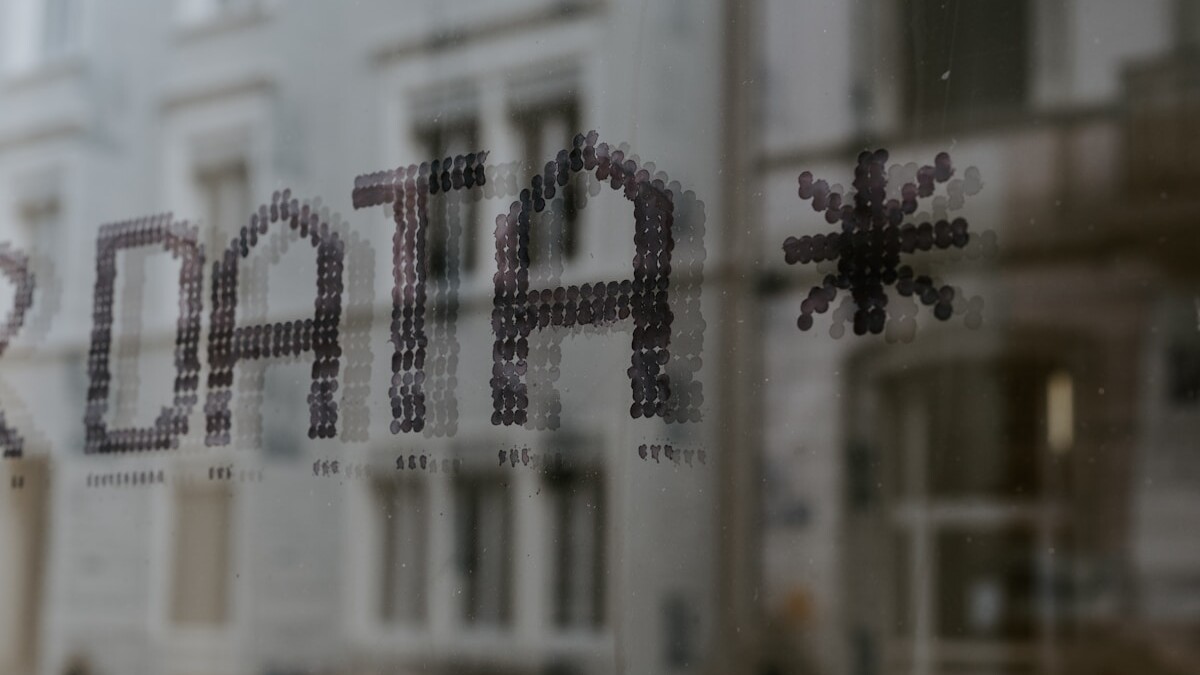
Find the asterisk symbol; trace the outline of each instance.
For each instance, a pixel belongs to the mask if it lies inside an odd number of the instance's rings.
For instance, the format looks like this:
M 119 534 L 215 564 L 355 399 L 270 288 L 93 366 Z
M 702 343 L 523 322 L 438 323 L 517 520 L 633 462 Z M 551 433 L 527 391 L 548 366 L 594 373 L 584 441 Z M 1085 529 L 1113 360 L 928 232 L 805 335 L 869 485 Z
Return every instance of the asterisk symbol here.
M 821 286 L 813 287 L 802 304 L 797 324 L 801 330 L 809 330 L 813 324 L 813 314 L 826 312 L 840 290 L 849 291 L 854 305 L 853 330 L 858 335 L 883 333 L 888 316 L 886 286 L 893 285 L 902 296 L 916 296 L 924 305 L 933 306 L 934 316 L 940 320 L 948 320 L 953 312 L 954 290 L 949 286 L 937 287 L 930 277 L 916 274 L 909 265 L 900 265 L 900 255 L 934 249 L 965 248 L 969 240 L 967 221 L 962 218 L 915 225 L 903 221 L 917 211 L 917 199 L 931 197 L 936 184 L 949 181 L 954 172 L 948 153 L 939 153 L 932 166 L 926 165 L 917 170 L 916 183 L 905 183 L 900 192 L 900 199 L 887 197 L 886 149 L 865 151 L 859 155 L 851 194 L 846 201 L 823 180 L 814 181 L 812 174 L 806 171 L 800 174 L 798 194 L 802 200 L 811 200 L 813 209 L 824 214 L 828 224 L 842 223 L 842 231 L 821 235 L 786 238 L 783 247 L 787 264 L 837 261 L 837 272 L 826 275 Z

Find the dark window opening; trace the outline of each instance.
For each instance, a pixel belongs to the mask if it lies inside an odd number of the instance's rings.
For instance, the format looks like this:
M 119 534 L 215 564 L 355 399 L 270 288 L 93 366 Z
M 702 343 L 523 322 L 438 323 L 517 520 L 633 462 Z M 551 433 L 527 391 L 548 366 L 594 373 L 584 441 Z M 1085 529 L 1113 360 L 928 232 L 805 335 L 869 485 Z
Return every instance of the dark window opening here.
M 1168 352 L 1168 393 L 1171 402 L 1178 405 L 1194 405 L 1200 398 L 1200 344 L 1194 344 L 1186 345 L 1180 344 L 1172 347 Z
M 933 130 L 939 129 L 947 122 L 975 122 L 1001 115 L 1026 103 L 1029 87 L 1030 16 L 1028 0 L 907 0 L 902 7 L 904 23 L 904 110 L 912 126 L 919 132 L 927 124 Z
M 453 190 L 429 196 L 427 203 L 427 225 L 425 242 L 428 279 L 447 279 L 459 269 L 470 272 L 476 269 L 478 260 L 477 248 L 478 232 L 478 201 L 470 198 L 466 190 Z M 472 119 L 428 128 L 420 133 L 428 158 L 438 163 L 439 171 L 444 171 L 447 159 L 453 162 L 455 157 L 477 152 L 479 147 L 477 122 Z
M 417 481 L 381 481 L 377 486 L 378 505 L 383 516 L 380 520 L 382 532 L 382 572 L 380 602 L 380 617 L 384 623 L 410 625 L 420 623 L 426 616 L 426 589 L 428 582 L 426 577 L 427 533 L 427 491 L 424 483 Z
M 531 266 L 536 266 L 560 261 L 565 263 L 577 258 L 579 247 L 579 205 L 582 200 L 582 174 L 574 174 L 567 185 L 558 188 L 554 199 L 547 200 L 546 210 L 531 220 L 529 250 Z M 560 151 L 571 149 L 574 136 L 581 132 L 578 105 L 571 100 L 553 105 L 522 109 L 515 115 L 524 145 L 524 156 L 527 176 L 521 186 L 530 186 L 534 175 L 545 175 L 545 164 L 555 160 Z
M 497 477 L 481 475 L 457 477 L 454 484 L 457 534 L 457 566 L 464 586 L 462 610 L 462 618 L 466 624 L 506 625 L 511 622 L 512 588 L 512 506 L 508 486 Z
M 606 514 L 605 509 L 604 481 L 599 471 L 560 471 L 548 473 L 547 480 L 553 523 L 551 542 L 553 549 L 553 620 L 555 625 L 564 628 L 589 628 L 602 626 L 604 618 L 605 579 L 607 575 L 604 535 Z

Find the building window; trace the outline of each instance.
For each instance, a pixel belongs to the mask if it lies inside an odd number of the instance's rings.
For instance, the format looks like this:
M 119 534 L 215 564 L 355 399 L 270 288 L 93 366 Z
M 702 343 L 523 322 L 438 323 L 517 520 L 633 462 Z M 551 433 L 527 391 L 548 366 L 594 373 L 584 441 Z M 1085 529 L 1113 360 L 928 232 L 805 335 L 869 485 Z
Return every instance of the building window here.
M 1029 88 L 1030 16 L 1028 0 L 907 0 L 902 6 L 904 57 L 904 110 L 914 127 L 927 124 L 939 129 L 948 121 L 977 121 L 1008 112 L 1026 102 Z
M 1030 640 L 1034 635 L 1036 616 L 1034 603 L 1039 590 L 1036 575 L 1036 546 L 1034 528 L 1024 524 L 1016 524 L 1002 529 L 993 530 L 965 527 L 961 529 L 939 528 L 934 547 L 938 571 L 936 615 L 936 636 L 949 639 L 985 639 Z
M 72 54 L 78 47 L 81 40 L 82 18 L 82 0 L 12 0 L 0 7 L 0 20 L 7 20 L 6 32 L 7 64 L 11 70 L 18 72 L 37 68 L 42 65 Z
M 243 159 L 232 159 L 216 163 L 203 165 L 194 173 L 194 184 L 201 198 L 202 216 L 201 228 L 203 233 L 202 240 L 206 241 L 210 258 L 215 260 L 249 219 L 252 207 L 249 183 L 249 168 Z
M 208 484 L 179 486 L 177 493 L 174 536 L 174 558 L 170 614 L 173 623 L 184 626 L 220 626 L 228 621 L 229 615 L 232 509 L 232 492 L 228 485 Z
M 461 619 L 468 625 L 508 625 L 511 621 L 512 591 L 512 507 L 509 487 L 497 476 L 482 474 L 465 474 L 454 479 L 456 538 L 456 562 L 462 585 Z
M 888 592 L 890 636 L 897 639 L 897 656 L 920 672 L 942 672 L 953 665 L 938 655 L 957 653 L 964 645 L 992 645 L 986 666 L 1000 668 L 1018 665 L 1043 633 L 1054 630 L 1053 617 L 1064 617 L 1071 542 L 1070 529 L 1058 504 L 1066 496 L 1075 417 L 1071 376 L 1037 361 L 1003 360 L 933 365 L 880 381 L 880 446 L 888 508 L 881 511 L 891 530 L 886 538 L 891 581 Z
M 544 175 L 546 163 L 554 161 L 560 151 L 571 149 L 573 138 L 580 132 L 578 105 L 572 98 L 552 104 L 518 108 L 515 117 L 524 148 L 523 155 L 526 172 L 522 186 L 530 186 L 534 175 Z M 554 265 L 572 261 L 577 257 L 580 243 L 579 214 L 581 175 L 576 174 L 566 187 L 559 188 L 554 199 L 547 200 L 546 208 L 540 216 L 531 219 L 529 251 L 531 265 Z
M 384 624 L 414 626 L 425 620 L 427 609 L 426 587 L 427 583 L 426 565 L 428 532 L 428 495 L 426 483 L 416 480 L 391 481 L 383 479 L 376 484 L 377 509 L 380 514 L 382 566 L 379 617 Z
M 662 601 L 663 662 L 669 671 L 683 670 L 693 665 L 697 650 L 698 616 L 693 602 L 683 592 L 673 591 L 665 594 Z
M 42 576 L 45 566 L 46 476 L 46 463 L 42 460 L 29 458 L 18 462 L 0 464 L 0 599 L 0 671 L 6 673 L 31 673 L 36 671 L 38 636 L 43 603 Z M 9 488 L 19 484 L 19 491 Z M 5 470 L 8 466 L 14 467 L 12 472 Z
M 1200 6 L 1193 0 L 1175 0 L 1173 11 L 1175 37 L 1177 49 L 1181 51 L 1194 51 L 1200 48 Z
M 548 473 L 546 480 L 551 507 L 552 528 L 550 542 L 553 553 L 553 624 L 564 629 L 596 628 L 603 625 L 607 571 L 605 541 L 605 503 L 604 482 L 599 471 L 570 471 L 561 470 Z
M 61 219 L 61 204 L 55 197 L 26 201 L 20 204 L 19 209 L 20 230 L 15 238 L 17 246 L 30 255 L 52 255 L 54 246 L 56 242 Z
M 1181 341 L 1169 349 L 1167 355 L 1168 390 L 1169 400 L 1174 404 L 1180 406 L 1193 405 L 1200 401 L 1200 340 Z
M 76 0 L 44 0 L 42 9 L 43 17 L 43 24 L 41 34 L 41 52 L 44 57 L 49 58 L 61 56 L 69 52 L 77 44 L 76 36 L 79 11 Z
M 478 262 L 478 224 L 479 201 L 469 198 L 469 192 L 462 190 L 453 190 L 430 197 L 427 203 L 428 226 L 426 231 L 427 275 L 429 279 L 446 279 L 460 270 L 471 272 L 476 269 Z M 480 151 L 478 124 L 474 117 L 423 128 L 418 135 L 427 158 L 439 161 L 439 168 L 444 170 L 445 160 Z

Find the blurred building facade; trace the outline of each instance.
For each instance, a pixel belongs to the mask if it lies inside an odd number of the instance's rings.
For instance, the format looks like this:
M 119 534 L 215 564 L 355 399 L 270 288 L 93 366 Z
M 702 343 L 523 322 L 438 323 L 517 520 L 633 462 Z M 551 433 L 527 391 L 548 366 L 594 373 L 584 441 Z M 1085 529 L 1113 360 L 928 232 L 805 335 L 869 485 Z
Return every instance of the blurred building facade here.
M 5 236 L 32 254 L 39 291 L 25 327 L 8 352 L 4 409 L 25 440 L 25 458 L 5 462 L 6 477 L 24 482 L 4 502 L 0 670 L 6 673 L 524 673 L 701 672 L 721 644 L 710 639 L 718 620 L 717 467 L 711 399 L 701 420 L 703 354 L 720 352 L 702 322 L 716 314 L 719 294 L 698 295 L 704 267 L 723 260 L 704 251 L 704 237 L 718 235 L 720 122 L 721 6 L 714 2 L 677 2 L 639 10 L 614 2 L 327 3 L 312 1 L 17 0 L 3 5 L 5 68 L 0 144 Z M 98 226 L 167 211 L 198 225 L 211 262 L 258 208 L 282 188 L 311 203 L 346 240 L 339 438 L 323 442 L 304 437 L 310 357 L 239 365 L 231 445 L 204 447 L 203 388 L 177 451 L 96 457 L 81 452 Z M 545 338 L 531 397 L 538 423 L 524 428 L 491 425 L 493 224 L 545 163 L 589 128 L 668 183 L 676 196 L 676 282 L 694 292 L 676 308 L 697 341 L 678 366 L 691 373 L 694 416 L 686 425 L 630 419 L 629 342 L 632 325 Z M 358 175 L 478 151 L 488 151 L 488 188 L 430 205 L 428 427 L 424 433 L 392 435 L 391 422 L 394 215 L 385 207 L 355 210 L 350 197 Z M 133 248 L 118 254 L 109 423 L 112 427 L 148 426 L 171 395 L 178 260 Z M 581 177 L 553 202 L 565 213 L 536 244 L 535 281 L 546 286 L 629 279 L 634 248 L 631 209 L 619 190 Z M 243 324 L 311 318 L 313 257 L 292 235 L 274 233 L 240 272 L 238 321 Z
M 771 377 L 765 449 L 764 568 L 768 620 L 782 644 L 805 644 L 803 660 L 817 672 L 876 673 L 1196 673 L 1198 540 L 1188 522 L 1200 512 L 1193 445 L 1199 417 L 1193 362 L 1198 348 L 1195 266 L 1197 201 L 1188 149 L 1194 136 L 1196 9 L 1186 2 L 913 2 L 765 3 L 763 145 L 770 298 L 763 319 Z M 828 314 L 807 334 L 795 330 L 800 302 L 827 270 L 787 268 L 775 241 L 834 229 L 796 197 L 796 176 L 804 170 L 849 188 L 857 152 L 887 147 L 892 165 L 931 164 L 937 152 L 949 151 L 960 179 L 968 167 L 977 167 L 984 187 L 955 212 L 952 199 L 922 203 L 914 222 L 966 216 L 975 235 L 994 231 L 999 254 L 991 261 L 969 255 L 934 257 L 922 269 L 984 302 L 980 328 L 963 311 L 944 324 L 922 319 L 911 344 L 898 332 L 879 339 L 828 339 Z
M 6 491 L 0 521 L 0 668 L 5 673 L 1085 673 L 1198 673 L 1200 562 L 1197 433 L 1200 429 L 1200 346 L 1194 161 L 1200 15 L 1187 0 L 1076 0 L 659 2 L 321 3 L 314 0 L 9 0 L 0 14 L 4 71 L 0 120 L 0 237 L 32 252 L 40 295 L 2 360 L 6 421 L 25 436 L 25 458 L 1 465 L 23 487 Z M 204 448 L 202 401 L 179 451 L 93 458 L 81 453 L 98 225 L 163 211 L 197 222 L 209 252 L 221 246 L 275 190 L 319 200 L 347 242 L 340 438 L 322 443 L 304 437 L 308 358 L 239 365 L 233 444 Z M 490 425 L 493 222 L 543 163 L 589 128 L 678 182 L 675 285 L 704 289 L 676 311 L 698 338 L 695 381 L 702 422 L 669 425 L 629 419 L 628 332 L 601 331 L 541 342 L 530 429 Z M 831 333 L 828 313 L 807 333 L 796 328 L 800 302 L 830 267 L 784 264 L 784 237 L 833 230 L 795 191 L 801 170 L 849 188 L 858 152 L 883 146 L 899 174 L 948 150 L 960 179 L 974 166 L 984 185 L 962 203 L 923 201 L 917 219 L 966 216 L 975 235 L 995 233 L 996 257 L 925 255 L 915 265 L 984 304 L 979 328 L 963 309 L 945 324 L 919 311 L 914 340 Z M 391 434 L 392 214 L 382 207 L 355 210 L 350 195 L 357 175 L 480 149 L 489 151 L 491 190 L 431 205 L 429 430 Z M 124 253 L 118 283 L 112 424 L 148 424 L 170 394 L 177 265 L 150 253 Z M 633 246 L 627 203 L 596 181 L 578 181 L 560 197 L 562 210 L 534 252 L 543 286 L 628 278 Z M 246 266 L 240 321 L 290 320 L 311 314 L 312 257 L 278 236 Z M 637 455 L 640 445 L 691 451 L 691 463 Z M 496 460 L 521 449 L 550 462 L 533 471 Z

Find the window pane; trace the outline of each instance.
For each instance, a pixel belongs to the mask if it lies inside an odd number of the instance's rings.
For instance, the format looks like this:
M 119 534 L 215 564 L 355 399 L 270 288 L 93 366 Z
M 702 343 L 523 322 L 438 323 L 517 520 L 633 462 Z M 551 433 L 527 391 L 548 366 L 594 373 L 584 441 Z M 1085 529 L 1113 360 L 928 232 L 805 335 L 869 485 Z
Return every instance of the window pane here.
M 178 488 L 175 505 L 175 526 L 172 532 L 174 543 L 174 566 L 172 578 L 171 618 L 176 624 L 197 625 L 220 625 L 228 620 L 230 585 L 232 506 L 232 491 L 225 485 L 185 485 Z
M 433 280 L 458 279 L 463 273 L 473 271 L 477 265 L 479 241 L 478 201 L 455 189 L 447 190 L 441 189 L 438 193 L 427 197 L 427 225 L 425 242 L 428 277 Z M 439 174 L 463 168 L 454 164 L 455 157 L 476 153 L 479 149 L 477 124 L 472 119 L 449 125 L 439 125 L 423 131 L 421 135 L 430 162 L 437 161 Z
M 63 53 L 73 46 L 75 26 L 78 10 L 75 0 L 42 0 L 44 4 L 43 53 L 47 56 L 55 56 Z
M 9 472 L 0 467 L 0 490 L 8 489 L 8 493 L 0 497 L 0 596 L 5 599 L 0 605 L 0 670 L 7 672 L 28 672 L 36 662 L 42 616 L 43 595 L 42 590 L 46 560 L 44 531 L 46 516 L 45 466 L 31 461 L 22 462 L 19 470 Z
M 210 236 L 210 250 L 215 252 L 225 249 L 237 232 L 249 222 L 252 208 L 250 194 L 248 166 L 245 161 L 235 160 L 211 166 L 203 166 L 195 173 L 195 180 L 204 210 L 202 217 Z
M 376 484 L 377 506 L 380 510 L 382 561 L 382 572 L 380 606 L 380 617 L 386 623 L 412 625 L 424 621 L 426 614 L 426 589 L 429 583 L 426 572 L 428 511 L 426 486 L 423 482 L 405 480 L 398 482 L 381 481 Z
M 909 56 L 906 86 L 906 106 L 915 127 L 933 130 L 949 120 L 991 117 L 1024 103 L 1028 90 L 1029 10 L 1027 0 L 972 0 L 970 4 L 940 0 L 908 0 L 903 5 L 904 36 Z
M 466 624 L 504 625 L 511 621 L 512 533 L 511 500 L 508 487 L 499 478 L 490 476 L 461 476 L 454 481 L 457 530 L 457 552 L 458 570 L 463 588 L 462 597 L 462 617 Z
M 1022 529 L 998 531 L 942 532 L 936 539 L 938 580 L 937 624 L 939 636 L 964 640 L 968 638 L 1018 640 L 1031 638 L 1034 633 L 1039 599 L 1034 554 L 1033 531 Z
M 889 390 L 890 409 L 901 431 L 915 423 L 912 396 L 920 400 L 926 429 L 917 436 L 894 437 L 894 444 L 909 439 L 902 448 L 906 454 L 925 453 L 926 485 L 930 496 L 951 499 L 985 496 L 1006 499 L 1034 499 L 1043 490 L 1042 465 L 1046 452 L 1046 369 L 1018 361 L 957 363 L 906 374 L 903 385 Z M 907 471 L 901 466 L 895 479 L 903 486 Z M 911 445 L 927 438 L 927 448 Z
M 550 542 L 554 556 L 554 624 L 566 628 L 593 628 L 603 624 L 607 569 L 604 537 L 605 501 L 601 476 L 596 472 L 553 472 L 547 479 L 554 525 Z
M 555 186 L 555 197 L 546 200 L 545 210 L 531 218 L 530 245 L 531 265 L 560 265 L 575 258 L 579 247 L 579 207 L 583 178 L 577 175 L 565 186 Z M 577 104 L 569 99 L 552 104 L 519 109 L 515 119 L 522 132 L 525 147 L 524 156 L 529 178 L 522 185 L 529 185 L 535 176 L 545 176 L 546 163 L 557 161 L 558 153 L 571 150 L 574 136 L 581 132 Z

